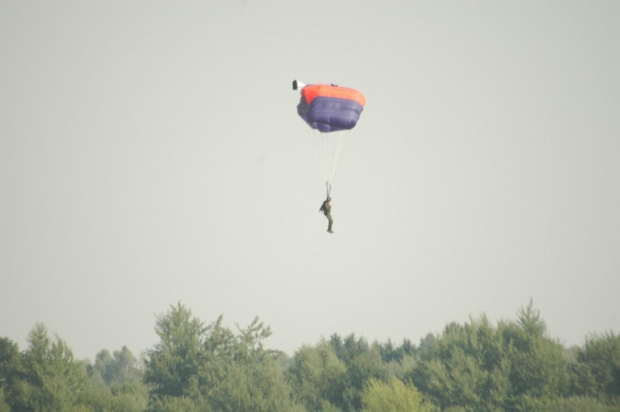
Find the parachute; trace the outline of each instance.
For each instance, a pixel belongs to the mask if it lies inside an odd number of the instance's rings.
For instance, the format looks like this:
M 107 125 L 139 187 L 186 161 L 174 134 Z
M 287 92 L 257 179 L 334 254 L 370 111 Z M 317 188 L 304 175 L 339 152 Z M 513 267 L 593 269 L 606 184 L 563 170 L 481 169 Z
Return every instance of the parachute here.
M 355 127 L 367 101 L 362 93 L 354 89 L 324 84 L 306 85 L 296 80 L 293 83 L 293 90 L 300 90 L 301 96 L 297 109 L 299 116 L 312 128 L 315 133 L 314 139 L 318 150 L 321 171 L 326 182 L 329 193 L 342 150 L 350 130 Z

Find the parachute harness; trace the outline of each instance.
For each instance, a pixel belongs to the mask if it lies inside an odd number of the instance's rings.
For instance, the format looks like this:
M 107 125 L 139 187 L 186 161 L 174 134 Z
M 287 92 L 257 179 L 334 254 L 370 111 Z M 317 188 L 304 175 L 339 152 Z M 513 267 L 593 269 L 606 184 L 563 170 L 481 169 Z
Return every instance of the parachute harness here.
M 331 188 L 332 188 L 331 184 L 328 182 L 326 182 L 326 189 L 327 193 L 326 194 L 326 198 L 329 199 L 330 197 Z

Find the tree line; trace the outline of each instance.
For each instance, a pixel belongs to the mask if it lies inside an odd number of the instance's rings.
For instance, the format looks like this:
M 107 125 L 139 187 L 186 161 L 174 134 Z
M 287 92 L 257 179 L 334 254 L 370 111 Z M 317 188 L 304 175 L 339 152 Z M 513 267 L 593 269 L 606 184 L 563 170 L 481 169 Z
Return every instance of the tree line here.
M 333 335 L 313 345 L 304 345 L 291 356 L 265 347 L 264 342 L 272 331 L 257 318 L 249 326 L 232 329 L 224 326 L 222 317 L 208 324 L 193 315 L 190 309 L 178 303 L 156 318 L 155 328 L 159 341 L 137 359 L 126 347 L 116 351 L 101 350 L 92 362 L 75 359 L 68 345 L 58 337 L 52 337 L 44 324 L 37 324 L 28 335 L 28 347 L 22 351 L 9 338 L 0 338 L 0 412 L 384 412 L 463 412 L 467 411 L 564 412 L 620 412 L 620 336 L 612 332 L 587 337 L 584 346 L 567 348 L 547 335 L 545 324 L 531 303 L 517 312 L 517 319 L 491 324 L 485 315 L 462 324 L 450 323 L 439 334 L 429 334 L 416 345 L 406 338 L 398 345 L 391 341 L 370 343 L 361 337 Z

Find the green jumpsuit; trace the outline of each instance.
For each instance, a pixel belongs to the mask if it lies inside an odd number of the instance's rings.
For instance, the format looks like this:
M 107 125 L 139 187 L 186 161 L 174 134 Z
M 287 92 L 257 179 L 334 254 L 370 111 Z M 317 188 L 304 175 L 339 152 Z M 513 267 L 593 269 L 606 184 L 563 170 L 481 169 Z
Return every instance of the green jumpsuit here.
M 333 220 L 331 216 L 331 206 L 330 201 L 325 201 L 321 209 L 327 218 L 329 223 L 328 224 L 328 232 L 333 233 L 332 230 Z

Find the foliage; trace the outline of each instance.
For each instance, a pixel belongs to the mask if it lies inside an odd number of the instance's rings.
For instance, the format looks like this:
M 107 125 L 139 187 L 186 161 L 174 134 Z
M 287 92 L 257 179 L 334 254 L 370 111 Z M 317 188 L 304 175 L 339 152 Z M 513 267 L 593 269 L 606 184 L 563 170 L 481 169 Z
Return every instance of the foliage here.
M 576 363 L 571 365 L 572 379 L 572 388 L 574 393 L 585 396 L 593 396 L 597 397 L 602 396 L 608 400 L 616 403 L 620 403 L 620 336 L 610 332 L 602 336 L 590 336 L 586 341 L 584 348 L 577 350 L 576 357 Z
M 109 387 L 142 381 L 142 370 L 138 361 L 127 347 L 124 346 L 120 351 L 114 351 L 112 355 L 108 350 L 102 350 L 96 356 L 94 365 L 88 365 L 87 370 L 90 377 L 93 382 L 103 386 Z
M 208 404 L 204 399 L 199 399 L 182 396 L 178 397 L 170 396 L 165 396 L 161 398 L 153 399 L 151 404 L 148 410 L 155 412 L 212 412 L 212 410 Z
M 562 346 L 558 342 L 545 337 L 546 328 L 545 324 L 540 318 L 540 313 L 534 309 L 531 301 L 529 306 L 519 312 L 518 321 L 506 323 L 501 326 L 504 341 L 509 349 L 508 357 L 511 365 L 510 381 L 512 390 L 510 395 L 514 398 L 522 397 L 545 398 L 554 398 L 559 397 L 566 393 L 568 383 L 565 372 L 565 365 Z
M 583 412 L 620 412 L 620 336 L 613 333 L 588 337 L 583 347 L 564 348 L 559 342 L 547 336 L 545 324 L 531 302 L 518 312 L 515 321 L 501 321 L 493 326 L 484 315 L 463 324 L 451 323 L 439 334 L 427 334 L 416 346 L 406 339 L 399 346 L 390 341 L 371 344 L 353 334 L 343 337 L 336 334 L 313 345 L 304 345 L 289 358 L 281 352 L 266 348 L 264 342 L 272 333 L 257 317 L 250 325 L 232 330 L 224 326 L 222 316 L 209 325 L 196 317 L 179 302 L 157 318 L 154 326 L 159 340 L 141 362 L 125 347 L 117 351 L 101 350 L 92 364 L 75 360 L 69 347 L 62 339 L 50 335 L 44 325 L 38 323 L 29 334 L 27 350 L 21 351 L 10 339 L 0 338 L 0 412 L 295 412 L 424 411 L 467 412 L 472 411 Z
M 562 346 L 557 342 L 546 337 L 544 323 L 530 301 L 529 307 L 520 310 L 517 322 L 501 322 L 494 328 L 485 316 L 464 325 L 450 324 L 445 328 L 443 334 L 431 340 L 420 354 L 419 364 L 410 375 L 416 385 L 444 409 L 458 406 L 475 411 L 494 411 L 499 410 L 530 411 L 539 408 L 538 404 L 561 396 L 566 392 L 567 380 Z
M 509 376 L 510 368 L 501 334 L 491 326 L 485 316 L 479 320 L 472 319 L 470 324 L 463 325 L 451 324 L 446 327 L 442 335 L 433 340 L 433 344 L 427 346 L 420 357 L 418 366 L 411 375 L 416 386 L 426 393 L 443 409 L 460 405 L 468 410 L 484 411 L 501 409 L 509 394 Z
M 552 400 L 546 405 L 545 412 L 607 412 L 620 411 L 620 408 L 616 408 L 602 403 L 598 400 L 594 398 L 583 397 L 573 396 L 575 397 L 564 398 L 560 398 Z
M 343 395 L 347 381 L 345 364 L 338 358 L 332 346 L 327 342 L 323 340 L 315 347 L 303 346 L 294 356 L 288 371 L 288 380 L 297 399 L 310 410 L 324 410 L 335 405 L 344 405 Z
M 4 386 L 0 386 L 0 412 L 10 412 L 11 410 L 10 405 L 7 403 L 6 403 L 4 391 Z
M 342 395 L 342 402 L 335 404 L 345 410 L 350 410 L 354 411 L 362 409 L 362 401 L 361 397 L 366 383 L 372 379 L 387 381 L 388 377 L 388 370 L 382 359 L 379 344 L 369 345 L 364 338 L 356 338 L 354 334 L 350 334 L 343 340 L 336 334 L 330 338 L 330 342 L 338 358 L 344 363 L 346 370 L 345 386 Z
M 22 378 L 22 372 L 20 363 L 21 357 L 18 346 L 7 338 L 0 338 L 0 411 L 5 410 L 5 405 L 9 406 L 17 403 L 20 396 L 17 389 L 19 385 L 18 384 Z
M 202 350 L 207 329 L 201 321 L 193 316 L 190 310 L 179 303 L 176 307 L 172 307 L 170 311 L 164 316 L 159 316 L 156 321 L 155 331 L 160 339 L 153 350 L 149 350 L 144 377 L 144 383 L 152 386 L 151 393 L 158 397 L 170 396 L 181 397 L 188 394 L 195 382 L 203 356 Z
M 362 401 L 364 408 L 364 412 L 431 412 L 431 407 L 424 401 L 420 392 L 411 384 L 406 384 L 396 379 L 392 379 L 387 383 L 372 378 L 367 384 L 362 396 Z
M 6 410 L 16 412 L 58 411 L 85 412 L 107 411 L 112 412 L 143 412 L 146 405 L 146 391 L 139 381 L 117 385 L 113 390 L 94 385 L 87 375 L 87 365 L 74 359 L 71 351 L 63 340 L 50 337 L 46 327 L 38 323 L 29 335 L 29 348 L 21 354 L 16 345 L 7 339 L 0 339 L 0 411 Z M 126 350 L 125 355 L 131 355 Z
M 30 332 L 29 339 L 30 346 L 21 359 L 21 366 L 23 371 L 20 381 L 17 386 L 21 396 L 14 408 L 18 410 L 50 411 L 63 411 L 76 407 L 80 402 L 80 395 L 84 392 L 87 380 L 87 375 L 82 364 L 74 360 L 72 352 L 63 340 L 50 338 L 46 326 L 39 324 Z
M 190 310 L 179 303 L 167 313 L 157 318 L 156 329 L 160 342 L 148 353 L 144 381 L 152 387 L 149 411 L 175 407 L 179 402 L 186 406 L 188 402 L 198 409 L 210 408 L 219 412 L 238 412 L 287 411 L 295 407 L 290 398 L 290 391 L 280 366 L 281 352 L 266 350 L 262 341 L 271 335 L 270 329 L 256 318 L 246 329 L 238 328 L 238 335 L 222 325 L 222 318 L 207 326 L 192 314 Z

